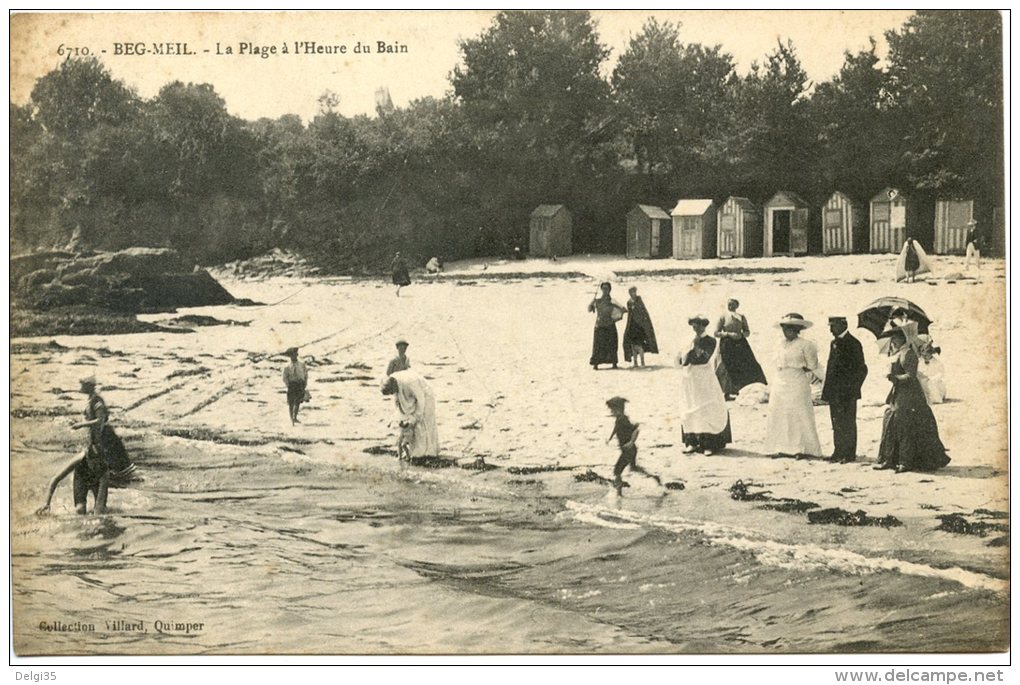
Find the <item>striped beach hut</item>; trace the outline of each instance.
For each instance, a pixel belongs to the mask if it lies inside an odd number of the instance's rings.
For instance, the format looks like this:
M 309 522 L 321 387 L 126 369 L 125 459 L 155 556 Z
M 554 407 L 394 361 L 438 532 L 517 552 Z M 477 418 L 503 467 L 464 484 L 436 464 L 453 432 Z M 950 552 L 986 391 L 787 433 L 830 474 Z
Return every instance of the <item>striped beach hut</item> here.
M 765 257 L 780 255 L 800 255 L 807 254 L 809 250 L 809 226 L 810 212 L 809 205 L 798 195 L 789 191 L 778 191 L 764 206 L 764 230 L 763 253 Z
M 572 254 L 572 218 L 570 213 L 564 205 L 543 204 L 538 206 L 531 214 L 530 219 L 529 254 L 536 257 L 548 257 L 568 255 Z
M 671 212 L 673 227 L 673 257 L 679 259 L 691 259 L 714 258 L 717 252 L 716 205 L 711 199 L 680 199 Z
M 934 253 L 939 254 L 966 254 L 966 236 L 970 228 L 969 223 L 974 217 L 974 204 L 973 200 L 941 199 L 936 201 L 935 208 L 934 239 Z
M 870 200 L 869 247 L 871 253 L 898 253 L 904 243 L 907 232 L 907 213 L 909 201 L 898 189 L 888 187 L 883 189 Z
M 660 258 L 672 255 L 672 217 L 662 209 L 656 206 L 637 204 L 627 215 L 627 240 L 626 253 L 628 258 Z
M 822 208 L 822 250 L 824 255 L 839 254 L 851 254 L 867 251 L 868 233 L 864 209 L 842 192 L 835 191 Z
M 717 215 L 717 255 L 722 258 L 739 257 L 761 257 L 763 242 L 759 211 L 747 197 L 729 196 L 719 209 Z

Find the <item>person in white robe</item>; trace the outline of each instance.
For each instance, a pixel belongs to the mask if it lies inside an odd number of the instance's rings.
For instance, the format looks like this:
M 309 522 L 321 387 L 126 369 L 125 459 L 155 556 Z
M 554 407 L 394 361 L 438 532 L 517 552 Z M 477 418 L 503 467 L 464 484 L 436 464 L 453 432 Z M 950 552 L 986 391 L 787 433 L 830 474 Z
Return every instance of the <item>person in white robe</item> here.
M 814 343 L 799 336 L 801 332 L 813 324 L 798 313 L 789 313 L 777 323 L 783 332 L 784 339 L 770 374 L 770 389 L 765 450 L 767 454 L 822 456 L 813 408 L 811 383 L 813 378 L 824 379 L 824 373 L 818 361 L 817 348 Z
M 436 417 L 436 405 L 433 391 L 423 377 L 414 370 L 409 369 L 396 372 L 386 378 L 382 389 L 383 395 L 395 395 L 396 403 L 400 416 L 401 435 L 399 445 L 401 455 L 412 458 L 428 456 L 439 456 L 439 444 Z

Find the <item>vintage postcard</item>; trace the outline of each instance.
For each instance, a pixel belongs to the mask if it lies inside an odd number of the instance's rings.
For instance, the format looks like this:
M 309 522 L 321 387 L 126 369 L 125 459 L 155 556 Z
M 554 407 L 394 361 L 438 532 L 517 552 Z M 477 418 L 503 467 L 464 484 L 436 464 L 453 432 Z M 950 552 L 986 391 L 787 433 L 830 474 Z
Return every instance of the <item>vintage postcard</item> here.
M 14 13 L 10 16 L 11 553 L 14 655 L 752 654 L 1001 653 L 1009 650 L 1010 542 L 1007 429 L 1003 16 L 992 11 L 498 11 Z

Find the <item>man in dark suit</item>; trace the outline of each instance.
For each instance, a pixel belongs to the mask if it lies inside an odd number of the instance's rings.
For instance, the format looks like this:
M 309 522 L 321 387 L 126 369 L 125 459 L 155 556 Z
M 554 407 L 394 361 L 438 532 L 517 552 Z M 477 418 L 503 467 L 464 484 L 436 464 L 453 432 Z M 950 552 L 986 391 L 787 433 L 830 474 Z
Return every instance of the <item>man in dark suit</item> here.
M 846 317 L 833 316 L 828 319 L 833 339 L 827 364 L 826 376 L 821 396 L 829 405 L 834 444 L 834 451 L 829 461 L 844 463 L 854 462 L 856 458 L 857 434 L 856 418 L 857 402 L 861 396 L 860 390 L 868 372 L 861 343 L 849 333 Z

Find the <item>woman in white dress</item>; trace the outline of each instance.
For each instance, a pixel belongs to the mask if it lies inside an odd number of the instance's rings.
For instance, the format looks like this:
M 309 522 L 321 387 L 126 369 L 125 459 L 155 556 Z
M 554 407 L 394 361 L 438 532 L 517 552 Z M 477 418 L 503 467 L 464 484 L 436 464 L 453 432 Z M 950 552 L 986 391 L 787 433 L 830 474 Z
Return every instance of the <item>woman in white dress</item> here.
M 819 364 L 817 350 L 814 343 L 800 337 L 800 332 L 813 324 L 798 313 L 789 313 L 777 323 L 783 332 L 784 340 L 770 375 L 770 389 L 765 450 L 769 454 L 821 456 L 822 452 L 817 432 L 812 402 L 811 385 L 812 378 L 822 379 L 824 374 Z
M 398 447 L 398 452 L 411 458 L 430 456 L 438 456 L 439 447 L 434 394 L 425 379 L 415 371 L 409 369 L 396 372 L 387 377 L 382 389 L 383 395 L 395 395 L 400 418 L 401 435 Z

